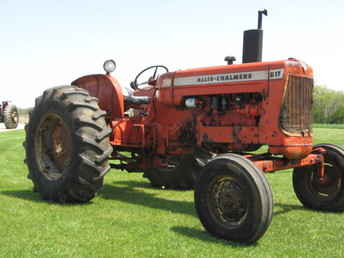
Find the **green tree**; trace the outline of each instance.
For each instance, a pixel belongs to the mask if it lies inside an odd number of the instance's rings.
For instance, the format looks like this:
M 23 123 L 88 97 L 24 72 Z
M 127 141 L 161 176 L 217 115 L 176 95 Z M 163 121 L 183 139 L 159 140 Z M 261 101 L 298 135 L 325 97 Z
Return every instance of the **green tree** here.
M 344 123 L 344 92 L 340 91 L 336 91 L 331 89 L 329 89 L 325 86 L 315 86 L 313 94 L 313 119 L 315 123 Z

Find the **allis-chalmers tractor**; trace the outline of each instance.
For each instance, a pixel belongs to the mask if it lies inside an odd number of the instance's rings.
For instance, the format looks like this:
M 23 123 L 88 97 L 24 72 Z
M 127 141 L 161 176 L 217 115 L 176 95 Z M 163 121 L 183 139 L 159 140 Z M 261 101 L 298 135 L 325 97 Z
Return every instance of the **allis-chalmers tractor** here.
M 271 62 L 262 62 L 262 15 L 267 13 L 259 10 L 258 29 L 244 32 L 243 64 L 233 64 L 233 57 L 226 57 L 227 65 L 169 72 L 167 68 L 161 65 L 151 66 L 140 72 L 131 84 L 134 92 L 125 97 L 117 80 L 109 74 L 115 69 L 115 64 L 111 59 L 103 64 L 107 74 L 88 75 L 75 80 L 70 85 L 48 89 L 37 99 L 30 121 L 26 128 L 26 160 L 29 170 L 29 177 L 43 199 L 59 202 L 86 202 L 92 199 L 103 184 L 103 177 L 112 168 L 134 172 L 142 172 L 152 185 L 164 188 L 185 189 L 195 188 L 195 205 L 197 213 L 205 229 L 215 236 L 236 242 L 249 243 L 255 242 L 265 233 L 272 219 L 273 209 L 272 191 L 264 173 L 293 168 L 293 184 L 296 195 L 304 206 L 312 209 L 330 211 L 344 211 L 344 151 L 341 147 L 329 144 L 313 145 L 311 128 L 312 106 L 313 72 L 310 66 L 294 58 Z M 265 153 L 255 154 L 262 145 Z
M 9 129 L 13 129 L 17 128 L 19 120 L 19 117 L 17 107 L 13 104 L 12 104 L 8 101 L 2 101 L 2 105 L 0 102 L 0 123 L 2 122 L 4 123 L 6 128 Z

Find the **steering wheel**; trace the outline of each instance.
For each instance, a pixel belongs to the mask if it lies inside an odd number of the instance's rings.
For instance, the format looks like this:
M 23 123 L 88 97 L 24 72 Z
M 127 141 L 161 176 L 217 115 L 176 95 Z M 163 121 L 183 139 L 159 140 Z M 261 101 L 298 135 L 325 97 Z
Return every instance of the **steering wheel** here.
M 155 66 L 150 66 L 146 68 L 139 73 L 137 75 L 134 80 L 130 83 L 130 87 L 135 90 L 139 89 L 139 86 L 147 84 L 151 84 L 149 83 L 157 79 L 158 72 L 159 68 L 165 70 L 163 71 L 167 72 L 169 71 L 167 67 L 162 65 L 153 65 Z M 139 77 L 147 71 L 153 69 L 154 69 L 154 71 L 153 75 L 148 78 L 149 79 L 140 83 L 138 83 L 138 81 Z

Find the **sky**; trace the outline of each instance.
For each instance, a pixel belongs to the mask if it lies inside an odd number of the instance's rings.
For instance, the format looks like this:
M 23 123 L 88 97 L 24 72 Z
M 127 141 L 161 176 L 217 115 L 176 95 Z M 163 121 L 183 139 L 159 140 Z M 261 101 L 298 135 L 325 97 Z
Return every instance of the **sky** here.
M 329 1 L 319 0 L 290 0 L 286 1 L 270 0 L 249 1 L 211 0 L 147 0 L 143 1 L 93 0 L 0 0 L 0 69 L 1 75 L 0 100 L 12 100 L 18 107 L 30 107 L 34 105 L 34 100 L 46 89 L 54 86 L 67 85 L 80 76 L 97 73 L 103 73 L 102 65 L 105 60 L 114 58 L 118 67 L 113 74 L 120 82 L 122 86 L 127 87 L 136 74 L 146 67 L 159 64 L 167 66 L 171 71 L 175 70 L 225 64 L 224 57 L 229 55 L 236 56 L 236 63 L 241 63 L 243 31 L 257 28 L 257 11 L 266 8 L 269 16 L 263 18 L 264 39 L 263 60 L 268 61 L 280 60 L 294 57 L 304 61 L 313 67 L 315 74 L 315 85 L 325 85 L 331 89 L 344 91 L 344 84 L 340 76 L 343 72 L 342 63 L 344 59 L 344 36 L 343 32 L 344 18 L 344 1 L 334 0 Z

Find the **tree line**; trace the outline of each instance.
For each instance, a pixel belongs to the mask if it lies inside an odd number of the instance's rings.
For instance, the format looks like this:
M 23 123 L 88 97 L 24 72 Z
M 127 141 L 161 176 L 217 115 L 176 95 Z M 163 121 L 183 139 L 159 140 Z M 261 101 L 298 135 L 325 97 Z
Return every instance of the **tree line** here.
M 330 89 L 324 86 L 315 86 L 313 93 L 313 123 L 340 124 L 344 124 L 344 91 L 338 91 Z

